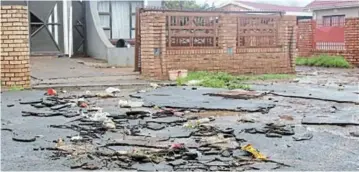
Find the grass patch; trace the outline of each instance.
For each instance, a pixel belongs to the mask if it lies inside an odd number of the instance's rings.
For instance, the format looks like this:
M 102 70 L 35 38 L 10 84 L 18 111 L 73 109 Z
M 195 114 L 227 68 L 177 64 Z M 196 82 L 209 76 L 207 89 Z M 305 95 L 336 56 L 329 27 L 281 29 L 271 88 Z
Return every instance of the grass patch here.
M 346 60 L 344 57 L 340 56 L 332 56 L 324 55 L 320 55 L 318 56 L 314 56 L 309 58 L 301 57 L 297 57 L 296 60 L 296 64 L 299 65 L 314 66 L 321 67 L 325 67 L 344 68 L 350 68 L 351 66 Z
M 194 85 L 208 87 L 218 88 L 239 89 L 243 89 L 248 90 L 250 89 L 250 85 L 243 83 L 244 81 L 257 80 L 264 80 L 283 79 L 287 79 L 296 77 L 294 75 L 282 74 L 274 74 L 252 75 L 240 75 L 236 76 L 223 72 L 210 72 L 201 71 L 197 72 L 189 72 L 187 77 L 177 79 L 177 84 L 180 85 L 184 85 L 191 81 L 196 80 L 201 82 L 194 83 Z
M 14 85 L 10 87 L 9 90 L 10 91 L 21 91 L 25 89 L 21 86 L 18 86 Z

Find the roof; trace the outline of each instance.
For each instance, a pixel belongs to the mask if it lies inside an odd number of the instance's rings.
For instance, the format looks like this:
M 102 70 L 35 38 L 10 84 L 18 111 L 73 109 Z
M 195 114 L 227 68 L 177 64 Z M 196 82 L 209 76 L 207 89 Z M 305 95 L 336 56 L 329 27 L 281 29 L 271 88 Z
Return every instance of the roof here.
M 247 6 L 250 6 L 256 9 L 270 11 L 282 11 L 299 12 L 303 12 L 304 8 L 302 7 L 289 6 L 277 5 L 265 3 L 261 3 L 246 1 L 234 1 L 234 3 L 238 3 L 243 4 Z
M 354 7 L 359 7 L 359 0 L 340 0 L 342 1 L 336 0 L 315 0 L 309 4 L 304 8 L 307 9 L 328 9 L 337 8 Z
M 267 3 L 262 3 L 254 2 L 247 0 L 228 0 L 228 1 L 218 6 L 220 7 L 224 7 L 224 6 L 232 4 L 235 5 L 245 8 L 249 10 L 266 11 L 278 11 L 287 12 L 285 13 L 289 15 L 304 16 L 312 16 L 312 14 L 305 11 L 304 12 L 304 7 L 288 6 L 271 4 Z

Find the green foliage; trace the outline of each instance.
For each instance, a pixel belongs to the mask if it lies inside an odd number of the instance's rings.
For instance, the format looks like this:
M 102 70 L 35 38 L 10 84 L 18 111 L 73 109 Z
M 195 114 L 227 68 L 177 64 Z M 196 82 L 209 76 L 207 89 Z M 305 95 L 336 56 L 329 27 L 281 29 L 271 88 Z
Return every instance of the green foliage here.
M 18 86 L 14 85 L 10 87 L 9 90 L 10 91 L 21 91 L 25 89 L 21 86 Z
M 242 75 L 236 76 L 223 72 L 211 72 L 200 71 L 196 72 L 189 72 L 187 77 L 177 79 L 177 84 L 180 85 L 184 85 L 188 83 L 190 81 L 194 80 L 201 81 L 195 84 L 195 85 L 207 87 L 218 88 L 238 89 L 242 89 L 249 90 L 250 86 L 242 82 L 245 82 L 243 81 L 258 80 L 284 79 L 293 78 L 294 76 L 295 75 L 281 74 L 275 74 L 253 75 Z
M 321 67 L 325 67 L 344 68 L 350 68 L 351 66 L 345 59 L 344 57 L 340 56 L 318 55 L 320 56 L 315 56 L 308 58 L 304 57 L 300 57 L 296 58 L 296 64 L 299 65 L 316 66 Z

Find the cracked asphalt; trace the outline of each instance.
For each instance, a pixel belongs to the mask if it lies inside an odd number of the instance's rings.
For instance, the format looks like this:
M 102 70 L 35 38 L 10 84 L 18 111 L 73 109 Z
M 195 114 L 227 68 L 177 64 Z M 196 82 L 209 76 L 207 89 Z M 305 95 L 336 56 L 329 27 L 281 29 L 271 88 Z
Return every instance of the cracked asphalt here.
M 330 101 L 316 100 L 303 98 L 287 97 L 270 94 L 258 99 L 261 101 L 269 101 L 276 105 L 267 113 L 251 112 L 201 111 L 201 117 L 206 117 L 206 112 L 208 112 L 208 116 L 214 116 L 216 120 L 208 124 L 223 129 L 230 127 L 234 129 L 234 133 L 245 140 L 271 159 L 280 162 L 290 165 L 290 167 L 282 167 L 276 170 L 311 170 L 350 171 L 359 170 L 359 137 L 353 137 L 348 133 L 359 131 L 359 126 L 352 125 L 348 126 L 326 125 L 302 125 L 301 122 L 304 116 L 318 116 L 333 115 L 331 107 L 336 107 L 338 111 L 351 114 L 357 121 L 359 104 L 351 103 L 341 103 Z M 67 124 L 73 118 L 55 117 L 21 117 L 21 110 L 35 110 L 29 105 L 19 105 L 20 100 L 35 100 L 43 97 L 44 91 L 31 90 L 16 92 L 1 92 L 1 115 L 2 129 L 7 128 L 14 131 L 1 130 L 1 171 L 31 171 L 70 170 L 69 166 L 72 162 L 68 158 L 52 159 L 53 152 L 44 150 L 34 151 L 33 148 L 52 147 L 56 144 L 52 140 L 78 134 L 71 130 L 50 128 L 49 125 Z M 343 69 L 303 68 L 298 71 L 299 81 L 289 83 L 285 81 L 272 82 L 266 81 L 251 84 L 266 84 L 281 85 L 281 89 L 285 89 L 286 84 L 300 85 L 304 90 L 295 90 L 299 93 L 303 92 L 308 95 L 306 88 L 321 87 L 319 89 L 334 88 L 341 84 L 346 87 L 343 92 L 349 94 L 358 91 L 359 69 Z M 277 122 L 294 125 L 295 136 L 305 133 L 313 133 L 313 139 L 298 142 L 293 140 L 292 136 L 284 136 L 280 138 L 269 138 L 262 134 L 252 134 L 241 132 L 245 128 L 259 128 L 267 123 Z M 110 113 L 121 113 L 127 110 L 117 106 L 118 98 L 101 99 L 97 98 L 92 100 L 93 104 Z M 171 136 L 184 134 L 179 127 L 169 127 L 159 131 L 142 130 L 141 132 L 154 136 Z M 165 163 L 156 164 L 146 163 L 132 165 L 139 170 L 173 170 Z M 20 136 L 29 137 L 38 136 L 35 142 L 24 143 L 12 141 L 13 132 Z M 119 133 L 106 133 L 103 139 L 99 139 L 94 142 L 101 144 L 110 139 L 116 139 L 123 136 Z M 121 92 L 122 99 L 129 99 L 129 95 L 138 89 L 128 89 Z M 85 90 L 68 90 L 68 94 L 83 94 Z M 256 121 L 253 123 L 246 123 L 238 122 L 239 119 L 250 119 Z M 188 139 L 181 138 L 172 140 L 178 142 L 188 143 Z M 259 170 L 269 170 L 266 165 L 262 168 L 258 165 Z M 284 115 L 293 117 L 291 119 L 283 119 Z M 114 167 L 110 169 L 101 170 L 122 170 Z M 206 155 L 198 159 L 212 158 Z M 121 150 L 132 149 L 128 147 L 122 147 Z M 171 100 L 173 104 L 181 100 Z M 330 77 L 335 73 L 339 77 Z M 160 99 L 169 99 L 165 95 Z M 329 97 L 335 98 L 336 93 Z M 339 95 L 338 99 L 346 98 Z M 320 92 L 324 95 L 330 93 Z M 355 96 L 350 98 L 355 100 Z M 7 105 L 15 105 L 10 107 Z

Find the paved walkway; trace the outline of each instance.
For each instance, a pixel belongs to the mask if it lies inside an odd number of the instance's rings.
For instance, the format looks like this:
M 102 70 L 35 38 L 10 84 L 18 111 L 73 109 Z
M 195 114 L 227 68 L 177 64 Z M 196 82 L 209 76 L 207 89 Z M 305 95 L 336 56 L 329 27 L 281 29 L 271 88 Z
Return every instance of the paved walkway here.
M 79 87 L 120 86 L 146 85 L 150 82 L 143 80 L 141 80 L 138 72 L 133 72 L 133 68 L 117 68 L 108 66 L 106 62 L 90 58 L 68 58 L 46 57 L 40 57 L 36 56 L 30 58 L 31 68 L 31 82 L 33 88 L 46 88 L 51 87 L 55 88 L 68 87 Z

